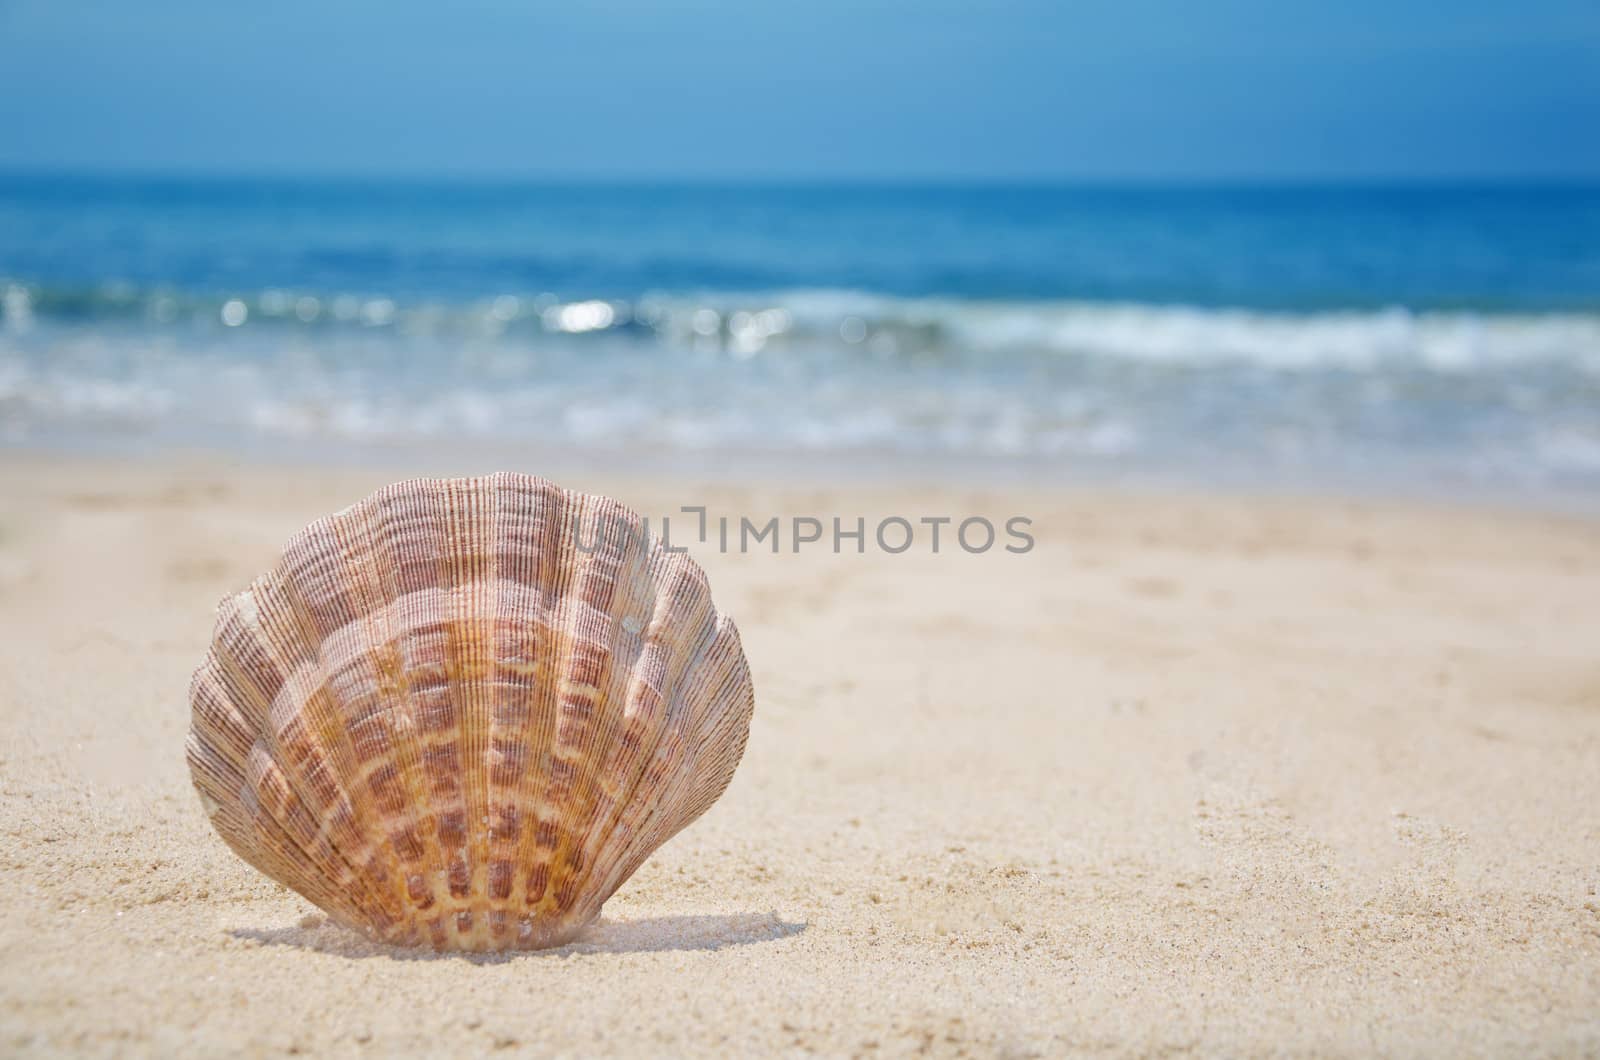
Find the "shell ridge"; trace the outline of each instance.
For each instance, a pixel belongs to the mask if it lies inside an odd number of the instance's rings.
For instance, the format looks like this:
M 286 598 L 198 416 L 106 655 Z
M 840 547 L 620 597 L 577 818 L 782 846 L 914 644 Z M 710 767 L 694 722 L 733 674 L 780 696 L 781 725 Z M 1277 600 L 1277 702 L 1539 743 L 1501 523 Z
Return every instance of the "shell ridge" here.
M 687 797 L 685 777 L 706 758 L 696 753 L 690 713 L 680 708 L 675 712 L 673 728 L 663 741 L 663 748 L 648 769 L 654 789 L 643 810 L 638 812 L 636 822 L 618 829 L 631 837 L 631 843 L 617 850 L 615 864 L 598 893 L 602 902 L 631 877 L 650 855 L 700 816 L 708 806 L 697 804 Z M 729 719 L 730 726 L 741 716 L 748 718 L 747 710 L 717 710 L 714 716 Z M 680 703 L 687 700 L 690 689 L 684 688 L 679 691 Z
M 283 856 L 278 860 L 279 870 L 296 881 L 293 886 L 304 895 L 318 892 L 317 877 L 307 871 L 315 866 L 305 858 L 290 857 L 301 851 L 266 814 L 254 815 L 243 812 L 246 764 L 255 740 L 227 698 L 217 693 L 217 662 L 210 652 L 191 680 L 191 695 L 196 705 L 196 723 L 186 740 L 186 755 L 205 813 L 227 845 L 250 864 L 271 876 L 266 851 L 283 851 Z M 327 898 L 346 919 L 355 914 L 348 904 L 330 894 Z M 260 840 L 264 835 L 272 840 L 264 847 Z
M 390 666 L 389 673 L 401 672 L 401 679 L 385 681 L 385 661 L 394 657 L 394 600 L 383 574 L 390 566 L 380 560 L 383 499 L 391 494 L 385 491 L 345 508 L 331 520 L 340 546 L 340 558 L 356 605 L 354 619 L 323 640 L 324 680 L 330 685 L 347 680 L 366 683 L 365 692 L 336 696 L 350 752 L 348 789 L 352 799 L 376 826 L 369 853 L 369 864 L 380 866 L 389 891 L 403 911 L 415 904 L 409 885 L 412 874 L 395 842 L 397 831 L 414 832 L 414 822 L 400 817 L 401 810 L 417 803 L 397 798 L 402 786 L 416 798 L 417 780 L 415 762 L 407 756 L 397 731 L 398 711 L 410 689 L 399 666 Z M 347 659 L 328 659 L 332 647 L 347 645 Z M 404 938 L 415 929 L 398 927 L 398 937 Z
M 243 820 L 250 821 L 248 830 L 237 833 L 235 839 L 250 836 L 256 839 L 244 856 L 246 861 L 287 886 L 341 922 L 360 930 L 366 921 L 367 913 L 344 892 L 329 884 L 332 879 L 314 859 L 307 857 L 291 858 L 285 852 L 301 853 L 301 849 L 293 836 L 245 789 L 236 813 Z M 229 833 L 223 826 L 217 829 L 227 841 Z M 263 836 L 268 840 L 264 846 L 260 841 Z
M 543 890 L 536 851 L 546 836 L 545 801 L 555 740 L 559 682 L 548 678 L 560 658 L 562 635 L 561 616 L 567 608 L 568 572 L 560 560 L 573 551 L 576 495 L 541 480 L 533 480 L 540 536 L 538 549 L 533 559 L 542 617 L 533 630 L 533 671 L 546 677 L 533 682 L 526 699 L 531 724 L 526 735 L 526 760 L 514 792 L 516 810 L 509 905 L 520 913 L 516 945 L 535 944 L 533 921 L 526 916 Z M 542 869 L 546 880 L 550 870 Z
M 386 547 L 393 562 L 385 567 L 393 623 L 394 675 L 404 692 L 399 698 L 405 710 L 398 732 L 415 768 L 408 778 L 413 810 L 410 827 L 398 836 L 412 856 L 407 876 L 407 893 L 422 922 L 435 946 L 445 945 L 453 839 L 465 829 L 465 806 L 459 799 L 460 748 L 457 740 L 439 744 L 440 735 L 459 731 L 459 710 L 448 685 L 449 645 L 447 558 L 442 549 L 429 548 L 429 541 L 442 542 L 445 536 L 440 507 L 443 482 L 428 478 L 390 496 L 393 505 L 385 507 Z
M 542 886 L 531 883 L 525 901 L 563 921 L 571 909 L 578 879 L 585 870 L 585 855 L 571 830 L 567 811 L 582 804 L 590 795 L 592 769 L 587 769 L 611 661 L 608 638 L 609 612 L 627 546 L 623 536 L 614 532 L 623 519 L 621 506 L 598 498 L 580 497 L 578 525 L 594 523 L 598 535 L 596 547 L 577 563 L 559 642 L 563 650 L 557 679 L 555 739 L 541 808 L 535 865 L 531 874 Z
M 549 527 L 555 522 L 549 501 L 556 488 L 541 479 L 520 479 L 501 473 L 490 478 L 496 517 L 491 535 L 494 592 L 488 629 L 489 701 L 488 734 L 482 762 L 488 782 L 485 828 L 485 876 L 478 896 L 488 912 L 488 936 L 491 945 L 509 937 L 512 927 L 508 907 L 517 889 L 518 851 L 524 828 L 522 790 L 530 772 L 534 682 L 547 633 L 541 614 L 547 604 L 539 590 L 538 564 L 545 558 Z M 523 628 L 514 620 L 521 606 L 540 616 Z
M 587 768 L 571 801 L 567 834 L 574 853 L 571 858 L 575 876 L 591 883 L 600 877 L 607 836 L 598 823 L 615 819 L 617 806 L 634 787 L 633 778 L 621 770 L 630 763 L 627 736 L 636 721 L 627 713 L 638 681 L 639 666 L 647 658 L 648 640 L 627 632 L 623 620 L 645 603 L 646 592 L 653 605 L 658 598 L 651 575 L 657 550 L 648 546 L 638 515 L 611 501 L 606 512 L 622 527 L 609 606 L 595 617 L 604 624 L 607 645 L 596 706 L 597 722 L 589 733 L 584 758 Z M 591 912 L 580 911 L 576 918 L 586 923 L 599 913 L 597 904 Z M 635 731 L 635 745 L 644 738 Z
M 318 720 L 313 733 L 334 789 L 332 797 L 322 801 L 324 820 L 333 842 L 359 870 L 388 916 L 372 925 L 384 937 L 405 920 L 404 900 L 385 829 L 371 827 L 383 819 L 374 809 L 352 718 L 377 713 L 362 687 L 361 677 L 374 645 L 373 625 L 384 616 L 373 604 L 362 558 L 370 553 L 369 506 L 361 502 L 316 525 L 286 557 L 291 598 L 300 617 L 318 636 L 315 653 L 286 684 L 286 690 L 305 680 L 312 689 L 300 699 L 300 711 Z M 299 574 L 298 562 L 311 563 L 322 581 Z
M 271 572 L 254 583 L 261 587 L 251 594 L 252 612 L 247 623 L 236 602 L 230 610 L 225 604 L 223 625 L 219 627 L 211 653 L 230 701 L 253 708 L 241 716 L 252 729 L 252 747 L 240 769 L 243 782 L 236 798 L 242 800 L 253 781 L 252 768 L 258 747 L 269 761 L 288 757 L 273 724 L 272 702 L 285 680 L 283 663 L 265 626 L 273 613 L 263 598 L 276 580 Z M 323 873 L 356 883 L 356 893 L 350 900 L 365 915 L 371 915 L 370 892 L 347 859 L 330 847 L 324 853 L 315 834 L 320 827 L 308 833 L 303 823 L 296 825 L 291 819 L 295 807 L 290 804 L 261 804 L 290 844 L 279 848 L 280 855 L 287 859 L 297 852 L 302 858 L 319 864 Z M 273 765 L 286 788 L 301 807 L 309 803 L 300 777 Z
M 264 810 L 243 792 L 229 791 L 226 801 L 218 800 L 218 809 L 207 815 L 224 843 L 247 863 L 270 878 L 280 881 L 335 917 L 339 922 L 354 926 L 361 925 L 363 914 L 338 891 L 326 884 L 327 878 L 313 861 L 272 855 L 279 851 L 299 850 L 291 839 Z
M 715 646 L 726 660 L 726 667 L 708 670 L 708 681 L 714 685 L 707 695 L 707 702 L 727 702 L 729 708 L 716 714 L 706 713 L 695 742 L 696 764 L 706 766 L 689 771 L 688 808 L 681 829 L 707 811 L 727 789 L 746 750 L 754 700 L 753 684 L 736 626 L 731 619 L 724 618 L 719 624 Z
M 254 737 L 245 719 L 241 716 L 220 686 L 217 661 L 213 652 L 208 651 L 204 660 L 191 676 L 190 699 L 193 708 L 191 736 L 210 755 L 236 768 L 245 760 Z
M 513 481 L 498 473 L 488 478 L 491 514 L 486 553 L 491 590 L 483 628 L 484 668 L 487 682 L 485 736 L 480 758 L 485 784 L 483 813 L 476 825 L 481 826 L 481 879 L 474 878 L 475 920 L 481 917 L 487 924 L 479 931 L 491 946 L 509 931 L 507 913 L 496 905 L 510 895 L 511 863 L 503 857 L 508 825 L 515 806 L 506 799 L 506 791 L 513 790 L 525 763 L 525 756 L 516 752 L 519 724 L 515 710 L 519 687 L 502 678 L 502 618 L 507 597 L 517 598 L 513 568 L 503 571 L 503 543 L 512 537 L 507 527 L 518 526 L 520 496 Z M 508 653 L 516 646 L 507 643 L 504 650 Z
M 226 696 L 215 692 L 220 680 L 215 654 L 209 652 L 191 679 L 191 700 L 194 705 L 193 723 L 185 744 L 188 763 L 208 817 L 215 820 L 217 813 L 206 804 L 207 800 L 227 809 L 237 802 L 244 785 L 244 766 L 255 739 Z M 232 838 L 225 831 L 222 836 L 232 844 Z M 234 814 L 228 819 L 237 820 L 239 815 Z
M 345 609 L 329 586 L 344 584 L 347 564 L 343 517 L 320 520 L 298 538 L 278 567 L 280 574 L 267 585 L 259 602 L 261 625 L 286 676 L 270 708 L 272 745 L 291 751 L 277 756 L 286 779 L 308 810 L 314 810 L 319 824 L 319 840 L 327 843 L 352 870 L 375 909 L 372 918 L 382 925 L 402 919 L 400 900 L 388 886 L 371 837 L 361 829 L 361 798 L 353 783 L 355 758 L 341 701 L 330 686 L 333 676 L 326 650 L 331 635 L 357 617 L 353 608 Z
M 679 726 L 674 735 L 674 750 L 682 756 L 677 767 L 666 774 L 666 783 L 652 801 L 640 825 L 639 853 L 627 862 L 628 867 L 615 884 L 619 887 L 647 856 L 701 816 L 716 798 L 704 799 L 704 790 L 714 788 L 718 796 L 726 788 L 742 755 L 753 705 L 753 690 L 732 620 L 721 616 L 706 652 L 726 665 L 703 665 L 690 670 L 697 678 L 677 691 L 683 704 L 702 703 L 705 708 L 697 712 L 690 707 L 679 712 Z M 717 737 L 729 732 L 739 736 L 736 745 Z M 716 767 L 709 775 L 697 768 L 704 763 Z M 736 700 L 729 698 L 729 693 L 739 693 Z
M 444 678 L 440 690 L 448 722 L 441 726 L 426 755 L 436 792 L 444 797 L 444 810 L 439 821 L 441 850 L 446 859 L 445 907 L 457 915 L 441 924 L 446 931 L 459 928 L 463 901 L 470 898 L 472 867 L 470 861 L 471 810 L 469 799 L 472 773 L 461 766 L 470 760 L 471 699 L 469 610 L 471 586 L 464 569 L 462 516 L 457 506 L 455 484 L 445 480 L 437 485 L 436 501 L 442 518 L 443 547 L 439 550 L 439 585 L 445 590 L 441 598 Z
M 368 589 L 373 600 L 374 664 L 383 683 L 380 693 L 386 701 L 384 750 L 394 768 L 390 773 L 381 764 L 372 779 L 386 804 L 387 843 L 413 918 L 419 918 L 438 905 L 437 883 L 444 873 L 445 857 L 435 826 L 437 816 L 424 764 L 415 676 L 406 661 L 423 635 L 413 624 L 418 612 L 425 609 L 427 589 L 401 577 L 408 571 L 416 533 L 426 528 L 426 496 L 435 481 L 418 479 L 390 486 L 373 497 L 365 513 L 372 530 L 374 560 Z
M 277 877 L 320 906 L 319 896 L 349 910 L 354 922 L 368 922 L 374 915 L 369 893 L 351 865 L 320 835 L 320 823 L 295 793 L 290 781 L 276 762 L 268 740 L 261 736 L 253 746 L 239 795 L 242 807 L 271 841 L 266 848 L 281 869 Z
M 497 597 L 493 568 L 494 492 L 487 480 L 469 479 L 461 483 L 449 483 L 444 493 L 451 522 L 446 554 L 450 558 L 455 636 L 451 640 L 453 661 L 451 686 L 460 691 L 458 748 L 459 761 L 475 765 L 463 770 L 462 797 L 466 812 L 460 858 L 452 869 L 451 894 L 457 910 L 455 929 L 475 948 L 487 939 L 483 882 L 488 868 L 484 823 L 487 817 L 488 797 L 485 771 L 476 765 L 487 761 L 488 687 L 492 666 L 483 648 L 492 641 L 493 602 Z
M 680 682 L 698 665 L 716 632 L 716 611 L 707 586 L 693 577 L 696 566 L 661 548 L 652 558 L 652 583 L 657 586 L 691 584 L 697 589 L 690 601 L 689 616 L 677 614 L 674 609 L 683 604 L 681 589 L 656 593 L 654 610 L 644 633 L 658 646 L 666 663 L 654 687 L 638 664 L 648 657 L 642 652 L 632 675 L 625 709 L 646 699 L 641 689 L 648 689 L 656 701 L 647 747 L 642 738 L 630 761 L 627 791 L 616 802 L 611 819 L 600 834 L 606 839 L 596 871 L 600 905 L 632 872 L 617 876 L 617 868 L 627 862 L 630 849 L 648 839 L 644 824 L 648 817 L 639 815 L 639 806 L 662 807 L 659 793 L 660 776 L 650 779 L 651 768 L 675 724 L 673 707 Z M 694 630 L 691 650 L 674 652 L 664 632 L 679 623 Z

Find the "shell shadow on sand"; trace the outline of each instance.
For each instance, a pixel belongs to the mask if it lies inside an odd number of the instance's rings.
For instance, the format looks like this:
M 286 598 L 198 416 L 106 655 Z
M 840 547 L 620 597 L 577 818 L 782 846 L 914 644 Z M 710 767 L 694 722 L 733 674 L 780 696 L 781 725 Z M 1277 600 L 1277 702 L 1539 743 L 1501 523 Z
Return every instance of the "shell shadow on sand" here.
M 604 918 L 582 932 L 576 940 L 560 947 L 541 950 L 517 950 L 490 952 L 435 951 L 425 947 L 403 948 L 373 942 L 320 916 L 298 926 L 273 929 L 236 929 L 229 932 L 234 938 L 260 945 L 300 948 L 354 959 L 383 958 L 398 960 L 464 960 L 478 964 L 498 964 L 513 960 L 603 954 L 617 954 L 680 951 L 714 951 L 734 947 L 780 941 L 803 933 L 809 925 L 804 922 L 787 922 L 774 912 L 725 915 L 703 914 L 650 917 L 621 921 Z

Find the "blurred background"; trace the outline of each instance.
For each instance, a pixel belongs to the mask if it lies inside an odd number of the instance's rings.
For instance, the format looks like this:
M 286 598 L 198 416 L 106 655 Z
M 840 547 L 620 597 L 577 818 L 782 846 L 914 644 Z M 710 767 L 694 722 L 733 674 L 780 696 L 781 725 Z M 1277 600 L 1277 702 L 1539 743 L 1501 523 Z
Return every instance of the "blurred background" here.
M 875 465 L 1075 479 L 1104 477 L 1593 495 L 1600 483 L 1600 15 L 1592 1 L 1278 4 L 1258 0 L 1049 3 L 595 3 L 542 10 L 509 0 L 252 4 L 0 1 L 0 446 L 122 452 L 193 450 L 320 460 L 483 449 L 527 467 L 549 456 L 700 469 L 786 465 L 827 473 Z

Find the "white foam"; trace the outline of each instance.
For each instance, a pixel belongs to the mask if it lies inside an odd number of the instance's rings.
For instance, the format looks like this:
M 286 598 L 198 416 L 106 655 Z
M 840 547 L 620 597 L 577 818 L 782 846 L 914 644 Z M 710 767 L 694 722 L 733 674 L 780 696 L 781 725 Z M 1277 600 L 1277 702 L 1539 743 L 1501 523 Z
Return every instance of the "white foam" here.
M 629 451 L 819 453 L 882 450 L 916 454 L 1119 459 L 1169 453 L 1219 461 L 1244 453 L 1289 458 L 1407 460 L 1416 453 L 1464 463 L 1491 453 L 1502 463 L 1584 476 L 1600 473 L 1600 313 L 1498 314 L 1395 309 L 1292 313 L 1174 306 L 901 299 L 848 292 L 807 291 L 735 296 L 660 297 L 616 309 L 618 317 L 650 321 L 608 335 L 536 332 L 539 306 L 501 307 L 526 330 L 473 341 L 346 329 L 289 338 L 251 323 L 218 338 L 156 331 L 37 327 L 22 336 L 0 332 L 0 440 L 51 438 L 97 431 L 120 439 L 138 431 L 184 444 L 236 446 L 276 440 L 371 444 L 414 441 L 501 440 L 615 453 Z M 720 328 L 708 336 L 693 325 L 706 312 Z
M 1600 367 L 1600 314 L 1485 315 L 1474 313 L 1413 313 L 1404 309 L 1291 314 L 1242 310 L 1078 304 L 1041 307 L 966 307 L 950 310 L 944 322 L 975 348 L 1030 348 L 1166 363 L 1246 362 L 1287 369 L 1329 366 L 1362 369 L 1383 365 L 1412 364 L 1442 371 L 1466 371 L 1477 367 L 1554 360 Z
M 955 353 L 1042 351 L 1173 364 L 1248 363 L 1289 370 L 1322 367 L 1361 369 L 1390 364 L 1410 364 L 1441 371 L 1469 371 L 1477 367 L 1551 360 L 1579 364 L 1600 375 L 1600 312 L 1500 314 L 1465 311 L 1414 311 L 1404 308 L 1295 312 L 1166 305 L 1046 301 L 1017 302 L 895 298 L 852 291 L 800 290 L 764 294 L 651 299 L 648 315 L 663 336 L 693 335 L 700 315 L 724 320 L 782 313 L 785 325 L 778 338 L 857 347 L 863 343 L 882 357 L 934 348 Z

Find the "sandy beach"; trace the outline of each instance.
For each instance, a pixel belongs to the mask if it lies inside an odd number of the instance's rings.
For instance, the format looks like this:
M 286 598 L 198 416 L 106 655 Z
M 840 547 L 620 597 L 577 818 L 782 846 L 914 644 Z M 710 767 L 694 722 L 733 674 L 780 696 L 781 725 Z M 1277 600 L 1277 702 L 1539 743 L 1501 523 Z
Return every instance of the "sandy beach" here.
M 346 931 L 230 854 L 205 821 L 184 767 L 188 675 L 205 651 L 216 602 L 266 568 L 291 532 L 405 472 L 235 466 L 219 457 L 140 464 L 10 454 L 0 461 L 0 1049 L 7 1055 L 444 1054 L 931 1055 L 1200 1054 L 1576 1055 L 1600 1053 L 1600 524 L 1577 517 L 1376 501 L 1145 493 L 715 484 L 540 472 L 655 514 L 702 503 L 714 514 L 1027 515 L 1037 544 L 1030 553 L 723 554 L 697 547 L 721 608 L 740 622 L 758 701 L 747 755 L 724 799 L 643 866 L 580 943 L 542 953 L 479 958 L 382 949 Z

